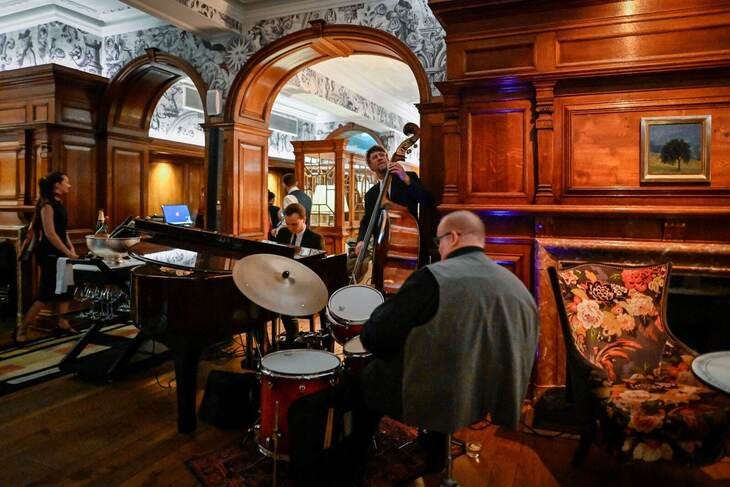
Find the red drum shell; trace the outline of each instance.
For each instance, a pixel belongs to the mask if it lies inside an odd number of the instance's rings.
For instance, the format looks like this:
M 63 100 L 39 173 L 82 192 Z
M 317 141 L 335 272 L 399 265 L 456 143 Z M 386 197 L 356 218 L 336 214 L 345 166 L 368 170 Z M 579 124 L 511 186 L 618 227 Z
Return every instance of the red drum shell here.
M 343 345 L 350 339 L 360 334 L 365 323 L 375 308 L 384 302 L 382 294 L 377 290 L 369 286 L 356 284 L 341 288 L 334 292 L 327 303 L 326 314 L 330 331 L 337 342 Z
M 355 377 L 359 375 L 363 368 L 370 362 L 373 357 L 372 353 L 365 350 L 360 341 L 360 336 L 357 336 L 347 341 L 343 347 L 345 367 L 348 374 Z
M 301 397 L 334 387 L 341 366 L 338 358 L 327 351 L 296 349 L 277 352 L 267 355 L 262 362 L 261 393 L 261 414 L 257 440 L 261 452 L 270 457 L 274 457 L 274 445 L 273 438 L 276 415 L 276 406 L 278 401 L 278 428 L 280 435 L 276 455 L 278 460 L 289 460 L 288 408 L 293 402 Z M 332 367 L 319 367 L 323 369 L 312 373 L 299 373 L 294 371 L 297 367 L 296 360 L 306 359 L 308 354 L 328 354 Z M 266 358 L 279 359 L 279 365 L 286 362 L 281 360 L 291 356 L 292 365 L 291 372 L 266 368 Z
M 351 339 L 359 335 L 363 331 L 364 324 L 345 325 L 334 322 L 330 322 L 329 330 L 334 338 L 340 345 L 344 345 Z

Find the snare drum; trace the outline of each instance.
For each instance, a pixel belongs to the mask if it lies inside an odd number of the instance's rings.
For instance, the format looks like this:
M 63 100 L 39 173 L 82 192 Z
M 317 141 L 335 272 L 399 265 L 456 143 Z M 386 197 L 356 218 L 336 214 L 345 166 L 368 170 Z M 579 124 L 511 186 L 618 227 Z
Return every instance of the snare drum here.
M 280 433 L 276 454 L 277 460 L 289 460 L 288 410 L 290 405 L 299 398 L 334 386 L 336 377 L 341 367 L 340 359 L 329 352 L 318 350 L 295 349 L 276 352 L 266 355 L 261 362 L 261 416 L 257 439 L 260 451 L 271 458 L 275 456 L 274 434 L 276 429 Z
M 351 376 L 358 376 L 361 370 L 365 367 L 372 357 L 372 353 L 367 351 L 362 344 L 360 336 L 356 336 L 345 343 L 343 347 L 345 367 L 348 372 Z
M 331 332 L 337 342 L 344 345 L 350 339 L 360 334 L 364 324 L 369 318 L 375 308 L 384 302 L 383 295 L 377 290 L 369 286 L 361 285 L 350 285 L 339 289 L 332 294 L 328 302 L 326 313 Z

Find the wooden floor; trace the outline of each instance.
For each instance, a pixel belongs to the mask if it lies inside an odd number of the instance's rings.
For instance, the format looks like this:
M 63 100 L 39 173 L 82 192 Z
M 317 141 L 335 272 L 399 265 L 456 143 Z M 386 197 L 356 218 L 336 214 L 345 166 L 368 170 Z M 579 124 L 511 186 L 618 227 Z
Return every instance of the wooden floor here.
M 111 385 L 93 385 L 71 377 L 59 378 L 0 399 L 0 486 L 36 485 L 197 485 L 196 481 L 184 464 L 185 460 L 235 442 L 242 437 L 242 432 L 226 432 L 201 423 L 193 438 L 176 432 L 174 389 L 161 388 L 171 380 L 170 363 Z M 585 466 L 578 471 L 570 467 L 569 460 L 575 444 L 574 439 L 551 439 L 489 427 L 482 431 L 461 432 L 472 440 L 481 440 L 484 446 L 478 463 L 464 456 L 455 461 L 455 476 L 462 486 L 566 486 L 619 485 L 663 486 L 672 485 L 711 486 L 730 485 L 730 458 L 704 469 L 650 465 L 618 467 L 598 449 L 593 449 Z M 441 477 L 433 476 L 415 481 L 411 486 L 437 486 Z M 204 369 L 219 368 L 235 369 L 238 362 L 234 360 L 223 366 L 206 365 Z M 206 373 L 201 373 L 201 386 Z

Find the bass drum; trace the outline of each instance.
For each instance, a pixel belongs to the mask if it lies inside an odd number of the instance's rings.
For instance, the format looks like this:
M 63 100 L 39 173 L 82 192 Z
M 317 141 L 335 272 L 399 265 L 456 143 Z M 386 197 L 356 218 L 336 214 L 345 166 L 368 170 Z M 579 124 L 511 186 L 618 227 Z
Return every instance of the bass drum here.
M 334 386 L 342 364 L 338 357 L 326 351 L 316 350 L 295 349 L 276 352 L 266 355 L 261 362 L 261 416 L 257 439 L 259 449 L 264 455 L 281 460 L 289 460 L 288 408 L 293 402 L 302 397 Z M 277 430 L 279 434 L 278 446 L 274 444 L 274 436 Z
M 384 297 L 377 289 L 364 285 L 350 285 L 339 289 L 332 294 L 328 302 L 326 313 L 331 333 L 337 342 L 343 345 L 350 339 L 360 334 L 365 323 L 371 315 L 374 309 L 384 302 Z

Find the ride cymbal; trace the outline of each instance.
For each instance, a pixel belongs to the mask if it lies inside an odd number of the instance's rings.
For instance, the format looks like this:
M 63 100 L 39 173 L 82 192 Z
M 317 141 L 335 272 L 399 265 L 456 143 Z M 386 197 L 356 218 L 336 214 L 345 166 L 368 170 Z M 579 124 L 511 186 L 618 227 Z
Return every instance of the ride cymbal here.
M 293 316 L 304 316 L 311 315 L 320 311 L 327 305 L 328 297 L 327 289 L 323 281 L 314 271 L 290 258 L 269 254 L 255 254 L 240 259 L 233 268 L 233 279 L 239 290 L 249 299 L 263 308 L 281 314 Z

